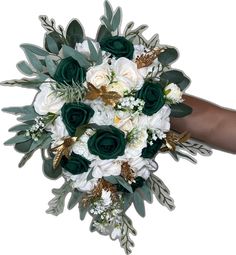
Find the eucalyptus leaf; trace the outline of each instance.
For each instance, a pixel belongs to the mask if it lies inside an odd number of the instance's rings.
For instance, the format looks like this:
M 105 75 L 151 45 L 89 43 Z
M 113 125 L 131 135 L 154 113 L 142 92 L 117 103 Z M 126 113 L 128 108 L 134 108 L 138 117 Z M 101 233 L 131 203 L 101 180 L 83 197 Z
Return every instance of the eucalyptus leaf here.
M 120 185 L 121 185 L 127 190 L 131 193 L 133 193 L 133 189 L 132 189 L 131 185 L 126 182 L 123 177 L 119 176 L 115 176 L 115 178 L 118 182 Z
M 29 140 L 24 142 L 18 143 L 15 144 L 15 149 L 17 152 L 24 153 L 24 154 L 29 152 L 31 146 L 33 141 L 32 139 Z
M 31 139 L 29 136 L 23 135 L 17 135 L 9 139 L 5 142 L 4 141 L 4 145 L 13 145 L 19 143 L 21 143 L 27 141 Z
M 8 131 L 11 132 L 26 131 L 26 130 L 31 128 L 32 125 L 24 124 L 21 124 L 17 125 L 9 129 Z
M 55 63 L 50 56 L 47 56 L 45 59 L 46 66 L 49 73 L 51 77 L 54 77 L 54 75 L 56 71 L 57 67 Z
M 21 160 L 18 165 L 19 168 L 23 167 L 26 163 L 33 155 L 35 151 L 31 151 L 27 153 L 26 153 Z
M 73 48 L 75 47 L 76 43 L 80 43 L 83 42 L 84 38 L 84 30 L 82 26 L 78 20 L 77 19 L 73 19 L 69 24 L 66 31 L 66 38 L 69 43 L 69 45 Z
M 112 26 L 108 20 L 104 15 L 102 18 L 101 16 L 101 20 L 108 30 L 111 32 L 113 31 L 113 27 Z
M 53 189 L 52 192 L 55 196 L 52 200 L 50 200 L 48 204 L 49 206 L 49 207 L 46 212 L 46 213 L 51 214 L 55 216 L 57 216 L 63 212 L 64 211 L 65 201 L 66 197 L 72 190 L 70 183 L 71 182 L 66 182 L 58 189 Z
M 135 191 L 134 194 L 134 198 L 133 196 L 134 202 L 133 200 L 134 206 L 135 208 L 138 213 L 141 217 L 145 217 L 145 210 L 144 201 L 142 197 L 141 197 L 139 192 Z
M 23 74 L 28 75 L 28 76 L 33 75 L 34 72 L 33 71 L 29 65 L 26 61 L 20 61 L 17 65 L 18 70 L 22 72 Z
M 91 40 L 89 39 L 87 39 L 90 53 L 90 58 L 93 62 L 97 62 L 98 60 L 98 53 Z
M 43 172 L 46 177 L 50 179 L 55 180 L 59 178 L 62 174 L 62 169 L 59 165 L 55 170 L 53 167 L 53 159 L 48 158 L 50 159 L 45 159 L 43 162 Z
M 39 56 L 44 56 L 44 57 L 49 55 L 49 53 L 40 47 L 32 44 L 21 44 L 20 46 L 21 48 L 26 49 Z
M 133 195 L 132 193 L 128 193 L 124 192 L 123 194 L 123 198 L 124 202 L 123 209 L 125 211 L 127 211 L 130 206 L 132 205 L 133 201 Z
M 59 53 L 59 51 L 62 47 L 62 45 L 64 42 L 61 37 L 59 33 L 54 31 L 52 32 L 46 33 L 45 35 L 44 42 L 44 46 L 46 50 L 52 53 L 57 54 Z M 53 49 L 52 47 L 53 52 L 51 52 L 49 46 L 48 41 L 48 37 L 52 38 L 54 40 L 53 45 L 54 43 Z M 56 43 L 57 47 L 55 46 L 54 42 Z M 57 49 L 58 51 L 55 50 Z M 49 40 L 50 42 L 50 39 Z
M 86 207 L 83 205 L 84 204 L 80 202 L 79 205 L 80 219 L 80 220 L 84 220 L 88 211 L 88 207 Z
M 170 64 L 174 62 L 178 57 L 178 53 L 176 49 L 174 48 L 166 48 L 164 52 L 160 53 L 158 58 L 159 62 L 165 66 Z
M 146 183 L 142 186 L 142 187 L 137 189 L 136 191 L 140 193 L 141 193 L 142 196 L 144 200 L 145 200 L 149 203 L 152 203 L 153 199 L 152 192 Z
M 83 195 L 83 193 L 77 189 L 75 189 L 71 192 L 71 196 L 68 203 L 68 206 L 67 206 L 69 210 L 73 209 L 80 201 Z
M 107 29 L 105 25 L 102 24 L 98 29 L 96 37 L 96 41 L 99 42 L 101 42 L 102 39 L 108 38 L 112 36 L 111 32 Z
M 192 113 L 192 108 L 189 106 L 183 103 L 179 103 L 177 104 L 173 104 L 169 107 L 171 107 L 171 115 L 169 116 L 177 118 L 182 118 Z
M 43 66 L 40 61 L 36 56 L 36 55 L 29 50 L 25 48 L 24 51 L 26 56 L 28 60 L 35 70 L 39 72 L 43 72 Z
M 122 8 L 118 7 L 112 19 L 112 23 L 111 24 L 113 31 L 114 31 L 118 30 L 121 23 L 121 9 Z
M 28 106 L 18 107 L 7 107 L 2 109 L 3 112 L 5 112 L 17 115 L 20 114 L 27 114 L 32 113 L 33 109 L 33 106 L 31 105 L 26 105 Z
M 106 179 L 105 180 L 112 184 L 118 184 L 118 181 L 115 176 L 106 176 L 102 178 Z
M 111 4 L 107 1 L 105 1 L 104 4 L 105 10 L 105 14 L 109 22 L 111 22 L 113 16 L 113 12 Z
M 79 63 L 81 67 L 87 68 L 91 66 L 90 62 L 87 60 L 85 56 L 77 51 L 66 45 L 63 45 L 63 50 L 65 58 L 66 57 L 71 57 L 75 59 Z
M 59 53 L 59 49 L 57 43 L 53 37 L 49 34 L 47 34 L 45 38 L 46 46 L 47 44 L 47 49 L 52 53 L 57 54 Z

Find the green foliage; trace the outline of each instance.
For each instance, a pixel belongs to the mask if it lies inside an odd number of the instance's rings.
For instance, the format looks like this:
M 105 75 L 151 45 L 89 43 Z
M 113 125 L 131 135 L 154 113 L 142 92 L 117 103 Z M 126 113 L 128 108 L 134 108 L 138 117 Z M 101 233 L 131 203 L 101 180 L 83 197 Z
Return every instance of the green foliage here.
M 56 39 L 54 38 L 52 33 L 48 34 L 46 34 L 45 39 L 45 48 L 50 52 L 54 54 L 58 54 L 59 53 L 59 49 Z
M 35 70 L 37 72 L 41 72 L 39 73 L 43 72 L 43 66 L 41 62 L 38 58 L 33 52 L 26 48 L 23 48 L 26 56 L 29 62 Z
M 169 47 L 165 49 L 164 52 L 160 53 L 159 57 L 158 58 L 159 62 L 161 62 L 161 64 L 165 66 L 169 65 L 175 61 L 178 57 L 178 53 L 176 49 L 175 48 L 171 48 Z
M 33 140 L 31 139 L 24 142 L 18 143 L 15 144 L 15 149 L 17 152 L 24 153 L 24 154 L 28 153 L 32 144 Z
M 55 196 L 52 200 L 50 200 L 48 204 L 49 206 L 49 207 L 46 212 L 46 213 L 51 214 L 55 216 L 57 216 L 63 212 L 64 210 L 65 205 L 65 201 L 66 197 L 72 190 L 70 182 L 66 182 L 65 180 L 65 183 L 58 189 L 53 189 L 52 192 Z
M 100 42 L 104 39 L 108 38 L 112 36 L 112 34 L 106 27 L 106 26 L 102 24 L 98 29 L 96 37 L 96 41 L 99 42 Z
M 179 88 L 183 91 L 187 88 L 190 82 L 189 78 L 181 71 L 177 70 L 168 70 L 170 71 L 163 72 L 160 76 L 161 83 L 164 85 L 167 85 L 171 83 L 174 83 L 179 86 Z
M 71 191 L 71 196 L 68 203 L 68 209 L 70 210 L 74 208 L 81 200 L 83 195 L 83 193 L 77 189 L 73 189 L 72 193 Z
M 100 19 L 103 24 L 107 29 L 110 32 L 116 32 L 116 34 L 119 34 L 119 29 L 121 24 L 121 20 L 122 12 L 121 14 L 121 9 L 119 6 L 114 12 L 112 7 L 108 1 L 105 1 L 104 5 L 105 13 Z
M 134 206 L 136 210 L 141 217 L 145 217 L 145 208 L 143 198 L 141 196 L 139 192 L 135 191 L 134 194 L 133 200 Z
M 20 46 L 21 48 L 26 49 L 36 55 L 45 57 L 49 55 L 49 53 L 40 47 L 32 44 L 21 44 Z
M 147 184 L 152 191 L 159 203 L 166 207 L 170 210 L 172 210 L 175 208 L 174 201 L 170 196 L 170 192 L 166 185 L 164 184 L 162 180 L 152 173 L 151 174 L 147 182 Z
M 27 62 L 25 61 L 20 61 L 17 65 L 18 70 L 22 72 L 24 74 L 28 76 L 30 76 L 34 74 L 34 72 Z
M 91 62 L 92 60 L 95 64 L 96 62 L 96 65 L 102 64 L 103 59 L 102 54 L 101 48 L 100 50 L 99 48 L 97 52 L 97 50 L 94 46 L 91 40 L 89 39 L 87 39 L 90 52 L 90 56 Z
M 127 255 L 131 254 L 132 252 L 131 248 L 134 247 L 134 243 L 131 238 L 130 236 L 131 234 L 135 236 L 137 233 L 134 227 L 133 226 L 131 219 L 125 214 L 123 214 L 122 219 L 123 222 L 122 227 L 122 234 L 120 240 L 120 244 L 121 246 L 124 250 Z
M 5 142 L 4 141 L 4 145 L 13 145 L 19 143 L 25 142 L 31 139 L 31 138 L 27 136 L 24 134 L 20 135 L 17 135 L 9 139 Z
M 38 77 L 31 79 L 25 78 L 19 79 L 15 79 L 1 82 L 0 85 L 4 86 L 8 86 L 12 87 L 16 86 L 24 88 L 35 89 L 39 90 L 38 89 L 39 87 L 44 81 L 47 77 Z
M 91 65 L 91 64 L 86 58 L 84 55 L 70 47 L 66 45 L 63 45 L 63 52 L 65 57 L 71 57 L 77 61 L 80 65 L 82 67 L 86 68 L 86 69 L 90 67 Z
M 171 115 L 169 116 L 177 118 L 182 118 L 192 113 L 192 108 L 189 106 L 183 103 L 179 103 L 177 104 L 173 104 L 169 107 L 171 107 Z
M 47 69 L 51 77 L 53 77 L 56 71 L 57 66 L 56 65 L 51 56 L 46 56 L 45 61 Z
M 66 38 L 70 46 L 73 48 L 75 47 L 76 43 L 81 43 L 84 39 L 84 30 L 82 26 L 78 20 L 77 19 L 73 19 L 69 24 L 66 31 Z

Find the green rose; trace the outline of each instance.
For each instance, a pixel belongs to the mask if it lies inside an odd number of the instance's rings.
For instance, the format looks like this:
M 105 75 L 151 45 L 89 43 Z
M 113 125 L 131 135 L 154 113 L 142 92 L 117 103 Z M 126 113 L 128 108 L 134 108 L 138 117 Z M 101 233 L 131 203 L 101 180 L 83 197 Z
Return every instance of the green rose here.
M 89 121 L 94 114 L 94 110 L 89 106 L 83 103 L 79 102 L 79 103 L 65 103 L 61 110 L 62 120 L 65 125 L 68 132 L 70 136 L 74 136 L 77 128 L 78 127 L 89 123 Z
M 140 155 L 144 158 L 152 158 L 157 154 L 163 143 L 163 140 L 159 139 L 156 140 L 152 142 L 154 143 L 152 145 L 148 144 L 147 147 L 143 148 L 142 153 L 142 155 Z
M 56 81 L 59 83 L 66 83 L 70 85 L 72 85 L 72 81 L 80 83 L 82 83 L 85 81 L 86 75 L 86 70 L 80 66 L 78 62 L 71 57 L 67 57 L 69 58 L 62 59 L 57 67 L 56 71 L 53 78 Z
M 125 150 L 126 142 L 124 133 L 118 129 L 112 126 L 107 126 L 100 129 L 98 129 L 94 135 L 89 138 L 88 143 L 88 148 L 90 152 L 91 153 L 98 156 L 102 159 L 114 159 L 118 157 L 123 155 Z
M 129 59 L 133 59 L 134 48 L 133 44 L 124 37 L 120 36 L 113 36 L 115 37 L 110 37 L 102 39 L 100 43 L 101 49 L 110 53 L 116 57 L 116 58 L 125 57 Z
M 157 83 L 145 82 L 142 88 L 138 91 L 137 92 L 136 97 L 141 99 L 145 101 L 145 103 L 143 109 L 143 113 L 149 116 L 150 116 L 159 111 L 165 103 L 164 93 L 163 92 L 161 84 Z
M 69 159 L 67 157 L 63 156 L 61 161 L 61 165 L 65 170 L 69 172 L 73 175 L 81 174 L 88 171 L 89 167 L 89 166 L 91 162 L 83 157 L 72 152 Z

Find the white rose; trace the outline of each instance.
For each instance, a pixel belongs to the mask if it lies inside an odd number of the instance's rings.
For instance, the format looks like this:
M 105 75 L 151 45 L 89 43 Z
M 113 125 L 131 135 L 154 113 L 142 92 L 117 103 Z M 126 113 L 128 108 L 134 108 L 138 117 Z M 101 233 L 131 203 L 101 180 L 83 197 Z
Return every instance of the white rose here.
M 128 90 L 127 87 L 127 86 L 124 82 L 118 81 L 116 82 L 114 82 L 108 85 L 107 87 L 107 91 L 112 91 L 116 92 L 123 97 L 125 91 Z
M 103 64 L 92 67 L 88 70 L 86 74 L 86 78 L 87 82 L 91 83 L 92 84 L 96 87 L 99 88 L 104 85 L 106 86 L 107 85 L 111 82 L 110 81 L 109 77 L 111 76 L 111 72 L 109 64 L 105 63 L 103 63 Z
M 175 104 L 175 103 L 179 103 L 183 102 L 183 101 L 182 97 L 183 93 L 177 85 L 173 83 L 169 84 L 169 85 L 165 87 L 165 90 L 166 98 L 171 101 L 171 102 Z
M 142 127 L 148 129 L 157 129 L 164 133 L 169 131 L 170 127 L 170 120 L 169 116 L 171 112 L 170 107 L 166 105 L 164 105 L 159 111 L 151 116 L 143 115 L 145 114 L 140 115 L 137 121 L 137 125 L 140 127 Z
M 54 121 L 55 122 L 48 127 L 48 131 L 49 131 L 53 134 L 51 135 L 53 142 L 51 146 L 52 148 L 57 146 L 61 144 L 63 142 L 63 138 L 68 136 L 69 135 L 65 126 L 62 120 L 61 116 L 60 116 Z
M 121 166 L 120 161 L 115 161 L 114 159 L 108 160 L 98 160 L 100 159 L 92 161 L 90 167 L 93 168 L 93 172 L 92 174 L 94 178 L 100 178 L 104 176 L 112 176 L 110 175 L 116 176 L 120 175 L 121 171 Z
M 136 64 L 132 61 L 126 58 L 122 57 L 112 63 L 112 68 L 115 74 L 116 78 L 116 79 L 119 83 L 123 83 L 124 87 L 126 88 L 125 90 L 129 91 L 133 89 L 137 89 L 136 90 L 140 89 L 143 84 L 144 81 L 143 78 L 138 71 Z
M 90 51 L 88 43 L 88 40 L 85 40 L 81 43 L 76 43 L 75 49 L 79 52 L 88 57 L 90 57 Z M 92 40 L 91 41 L 93 45 L 97 51 L 101 48 L 100 47 L 99 43 Z
M 130 158 L 141 156 L 142 150 L 144 148 L 147 146 L 147 141 L 148 135 L 146 129 L 137 129 L 139 130 L 135 131 L 134 137 L 127 145 L 125 151 L 125 157 Z
M 56 97 L 56 95 L 54 94 L 50 84 L 48 83 L 43 83 L 40 87 L 40 91 L 37 95 L 33 104 L 36 112 L 40 115 L 45 115 L 49 113 L 49 112 L 54 113 L 58 113 L 64 104 L 66 102 L 60 97 Z
M 147 179 L 148 179 L 150 175 L 150 171 L 149 170 L 146 166 L 147 164 L 147 160 L 140 157 L 135 157 L 137 158 L 130 158 L 128 162 L 131 168 L 135 173 L 136 176 L 139 176 L 146 180 Z
M 95 159 L 96 157 L 96 156 L 90 153 L 88 147 L 87 143 L 90 136 L 86 132 L 85 134 L 81 136 L 77 142 L 73 145 L 72 150 L 74 153 L 80 155 L 89 160 L 90 160 L 90 161 Z
M 106 107 L 104 104 L 101 100 L 94 100 L 91 102 L 89 102 L 89 104 L 92 108 L 94 110 L 94 114 L 89 123 L 95 123 L 99 125 L 112 125 L 114 120 L 115 114 L 115 113 L 112 107 L 108 105 Z
M 72 174 L 66 171 L 64 172 L 64 176 L 65 176 L 67 180 L 72 180 L 73 182 L 73 188 L 77 188 L 79 190 L 83 192 L 88 192 L 92 190 L 95 186 L 96 185 L 98 180 L 94 178 L 89 180 L 87 180 L 88 176 L 89 175 L 91 170 L 90 171 L 80 174 L 76 175 L 72 175 Z

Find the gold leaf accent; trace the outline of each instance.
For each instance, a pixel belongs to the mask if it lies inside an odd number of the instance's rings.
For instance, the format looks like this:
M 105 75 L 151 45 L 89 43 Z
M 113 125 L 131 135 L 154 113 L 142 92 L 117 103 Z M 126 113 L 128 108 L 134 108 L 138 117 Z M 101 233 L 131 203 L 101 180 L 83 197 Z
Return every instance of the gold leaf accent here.
M 111 193 L 111 197 L 113 201 L 117 200 L 117 190 L 115 186 L 104 179 L 102 178 L 98 180 L 97 184 L 92 191 L 85 196 L 82 200 L 82 203 L 84 207 L 86 207 L 93 201 L 101 197 L 102 193 L 102 190 L 110 191 Z
M 165 49 L 163 48 L 154 48 L 154 49 L 137 57 L 135 61 L 137 65 L 138 70 L 139 69 L 141 68 L 150 66 L 153 62 L 159 55 L 162 51 L 163 53 Z
M 135 173 L 131 167 L 128 162 L 123 162 L 121 166 L 121 175 L 125 180 L 126 181 L 130 184 L 134 182 L 135 180 Z
M 176 145 L 183 143 L 190 139 L 191 136 L 189 132 L 186 131 L 180 134 L 177 133 L 173 131 L 171 131 L 166 134 L 165 143 L 166 141 L 166 146 L 161 149 L 161 152 L 171 151 L 175 151 L 176 149 Z
M 62 158 L 64 156 L 68 158 L 69 158 L 70 154 L 70 150 L 72 145 L 77 141 L 77 137 L 66 137 L 64 140 L 64 142 L 62 144 L 51 149 L 53 153 L 54 152 L 55 152 L 55 156 L 53 160 L 53 168 L 56 169 L 59 165 Z
M 89 83 L 86 85 L 88 86 L 88 90 L 86 94 L 85 99 L 92 100 L 94 100 L 100 97 L 105 104 L 106 105 L 110 105 L 115 106 L 117 102 L 118 102 L 121 97 L 121 95 L 114 91 L 107 91 L 106 86 L 101 86 L 101 88 L 100 89 L 96 88 L 93 84 Z

